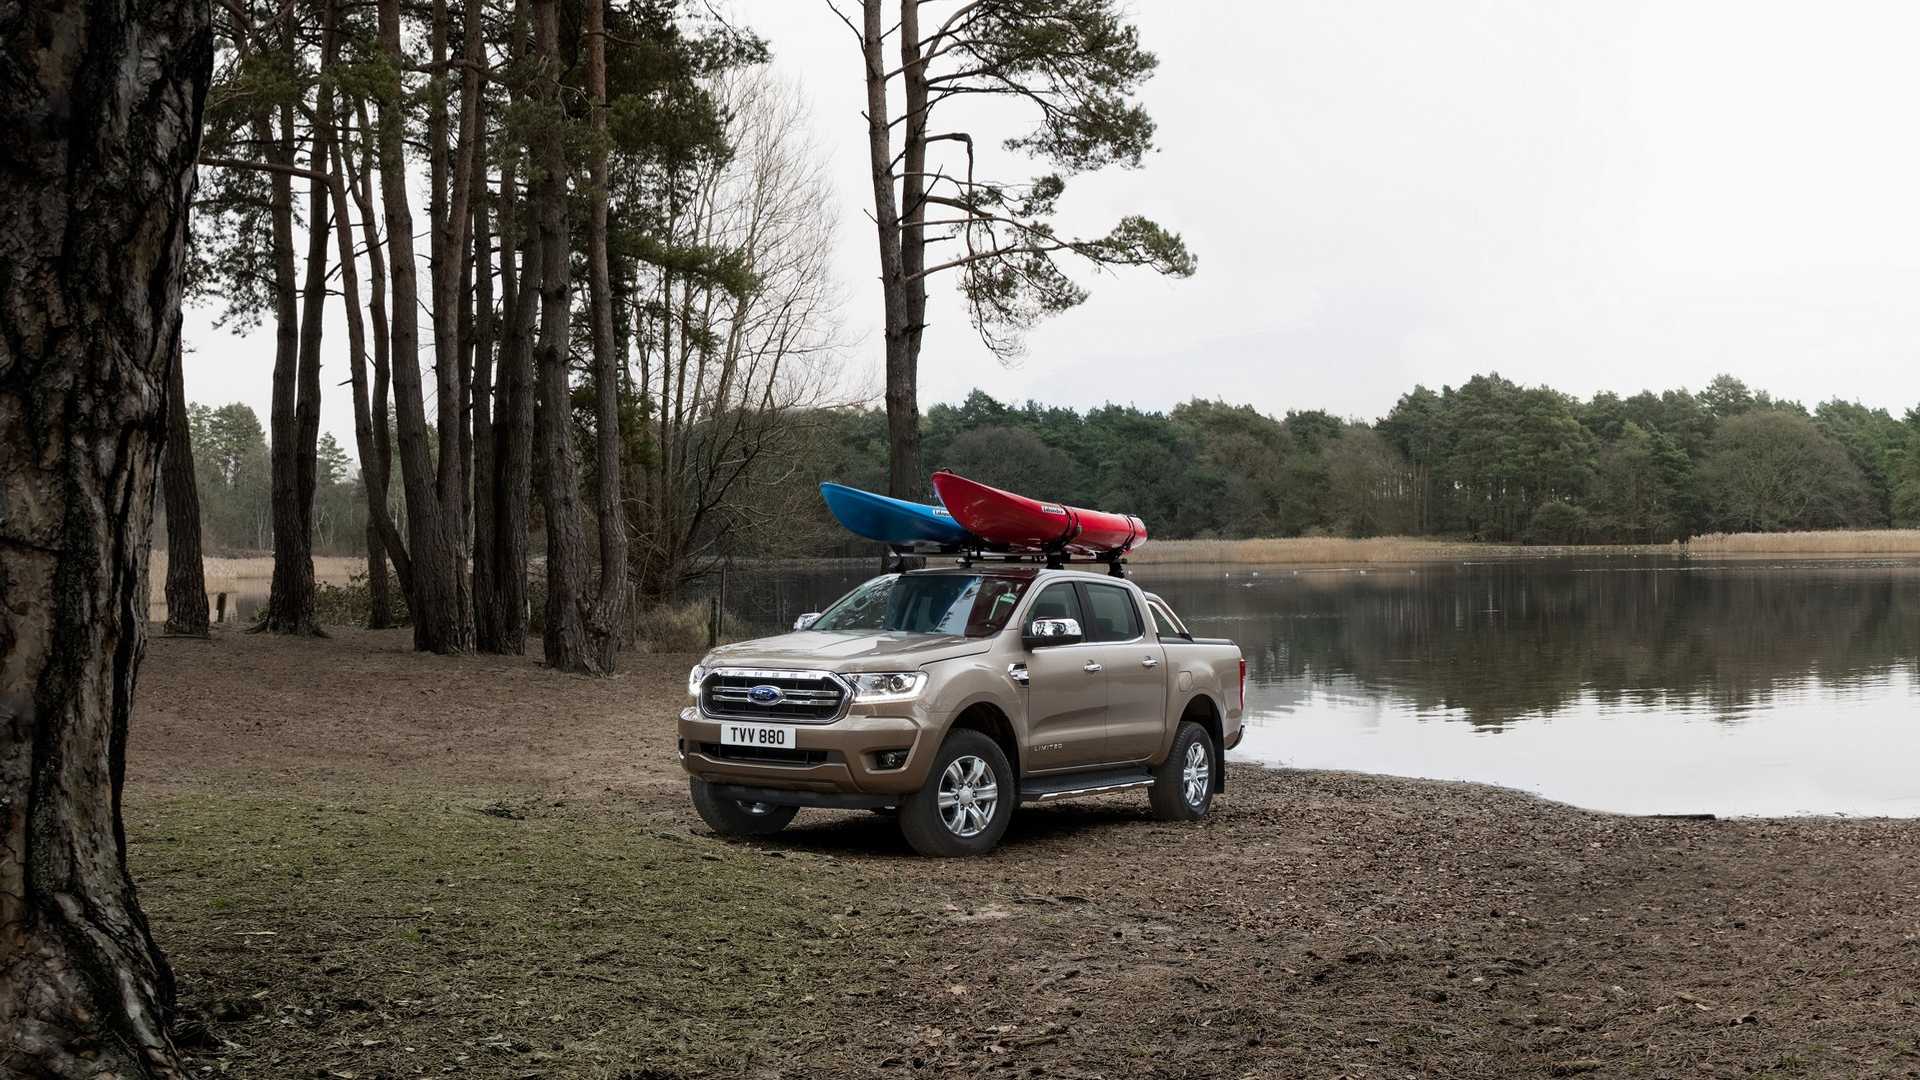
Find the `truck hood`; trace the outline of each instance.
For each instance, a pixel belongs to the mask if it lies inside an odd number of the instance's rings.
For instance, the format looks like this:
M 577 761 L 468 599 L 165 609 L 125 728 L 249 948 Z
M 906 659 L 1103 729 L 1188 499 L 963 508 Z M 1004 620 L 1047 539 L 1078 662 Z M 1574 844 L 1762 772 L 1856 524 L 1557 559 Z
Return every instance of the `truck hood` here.
M 899 670 L 988 651 L 992 638 L 918 634 L 818 631 L 800 631 L 723 646 L 708 652 L 704 666 L 803 668 L 850 672 Z

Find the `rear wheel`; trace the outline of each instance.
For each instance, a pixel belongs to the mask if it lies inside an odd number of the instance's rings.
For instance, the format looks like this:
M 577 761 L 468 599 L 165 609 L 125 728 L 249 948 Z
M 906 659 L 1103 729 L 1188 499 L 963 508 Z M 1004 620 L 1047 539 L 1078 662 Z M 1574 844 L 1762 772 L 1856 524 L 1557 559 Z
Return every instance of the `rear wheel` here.
M 694 807 L 704 822 L 717 833 L 724 836 L 762 836 L 776 833 L 789 824 L 799 811 L 797 807 L 722 798 L 714 793 L 707 783 L 697 778 L 690 778 L 690 790 Z
M 1008 826 L 1018 795 L 1016 778 L 1000 746 L 981 732 L 963 729 L 950 733 L 936 755 L 927 781 L 921 790 L 903 798 L 899 811 L 900 828 L 911 846 L 922 855 L 952 857 L 984 854 L 996 847 Z
M 1213 740 L 1208 731 L 1197 723 L 1183 721 L 1178 728 L 1172 749 L 1167 759 L 1154 770 L 1154 783 L 1149 792 L 1153 811 L 1157 819 L 1169 821 L 1186 821 L 1197 820 L 1206 816 L 1217 784 Z

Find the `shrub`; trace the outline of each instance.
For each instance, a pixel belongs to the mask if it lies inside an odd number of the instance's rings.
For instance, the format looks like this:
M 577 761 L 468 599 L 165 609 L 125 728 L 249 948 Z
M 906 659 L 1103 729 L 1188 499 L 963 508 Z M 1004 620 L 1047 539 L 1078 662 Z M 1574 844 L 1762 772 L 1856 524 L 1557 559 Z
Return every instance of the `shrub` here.
M 372 608 L 370 588 L 365 573 L 351 575 L 345 586 L 322 582 L 315 586 L 315 618 L 322 625 L 367 626 Z M 389 604 L 394 626 L 406 626 L 410 620 L 406 597 L 396 581 L 389 578 Z
M 702 599 L 675 604 L 664 604 L 641 608 L 630 615 L 627 631 L 628 640 L 635 646 L 653 652 L 695 652 L 707 648 L 710 611 L 708 600 Z
M 1529 525 L 1526 538 L 1529 543 L 1570 544 L 1579 543 L 1588 529 L 1588 516 L 1585 510 L 1563 500 L 1552 500 L 1536 508 Z

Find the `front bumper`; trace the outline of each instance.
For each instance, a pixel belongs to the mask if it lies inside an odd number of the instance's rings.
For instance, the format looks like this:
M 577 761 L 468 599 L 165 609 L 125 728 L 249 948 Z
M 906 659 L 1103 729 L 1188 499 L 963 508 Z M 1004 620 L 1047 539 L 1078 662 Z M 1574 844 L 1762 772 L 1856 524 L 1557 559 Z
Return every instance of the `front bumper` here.
M 708 718 L 693 707 L 682 709 L 678 722 L 678 748 L 687 773 L 711 784 L 798 793 L 885 796 L 891 797 L 867 805 L 891 805 L 893 798 L 921 788 L 939 742 L 919 720 L 902 716 L 865 715 L 855 712 L 829 724 L 795 724 L 797 753 L 777 761 L 750 749 L 720 745 L 722 720 Z M 906 764 L 896 769 L 880 769 L 875 754 L 891 750 L 907 750 Z M 774 802 L 772 798 L 758 797 L 748 800 Z M 830 805 L 820 801 L 794 805 Z
M 858 793 L 801 791 L 733 784 L 715 783 L 709 785 L 712 794 L 719 798 L 751 803 L 757 802 L 775 805 L 849 810 L 866 809 L 880 809 L 896 805 L 899 796 Z

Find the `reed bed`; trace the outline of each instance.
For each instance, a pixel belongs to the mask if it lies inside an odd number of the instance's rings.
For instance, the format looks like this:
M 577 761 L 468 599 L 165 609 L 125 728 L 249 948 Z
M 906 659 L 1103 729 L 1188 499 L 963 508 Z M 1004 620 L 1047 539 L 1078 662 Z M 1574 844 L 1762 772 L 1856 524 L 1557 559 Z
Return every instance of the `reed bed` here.
M 273 560 L 271 555 L 241 557 L 208 556 L 203 558 L 203 567 L 209 590 L 218 591 L 223 584 L 227 591 L 238 591 L 232 587 L 244 583 L 265 586 L 272 578 Z M 336 584 L 346 584 L 352 575 L 366 573 L 366 562 L 364 556 L 313 556 L 315 581 Z M 157 591 L 164 580 L 168 565 L 168 553 L 157 548 L 151 554 L 149 574 Z
M 1767 533 L 1711 534 L 1693 538 L 1688 547 L 1689 552 L 1696 554 L 1800 554 L 1819 555 L 1920 554 L 1920 529 L 1889 529 L 1885 530 L 1849 530 Z
M 1524 550 L 1540 552 L 1543 548 L 1522 549 L 1490 544 L 1395 536 L 1363 539 L 1320 537 L 1151 541 L 1127 558 L 1135 565 L 1195 563 L 1232 564 L 1370 564 L 1437 561 Z

